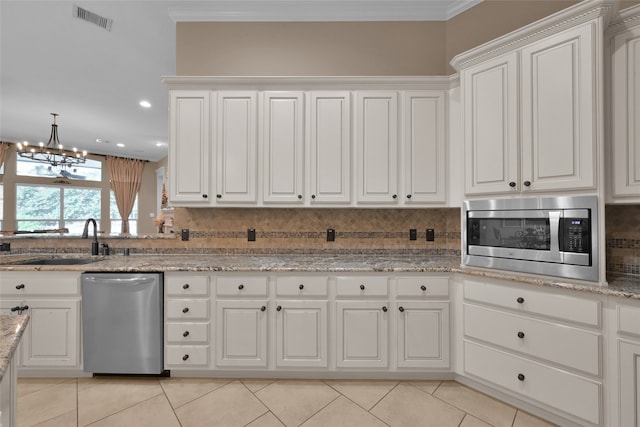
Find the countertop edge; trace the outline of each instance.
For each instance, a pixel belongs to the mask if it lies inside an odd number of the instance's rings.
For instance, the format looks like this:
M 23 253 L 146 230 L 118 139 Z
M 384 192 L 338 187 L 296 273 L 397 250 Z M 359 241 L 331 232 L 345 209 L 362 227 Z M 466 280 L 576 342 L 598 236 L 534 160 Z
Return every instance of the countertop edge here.
M 22 336 L 30 319 L 28 315 L 0 315 L 0 382 L 1 382 L 7 369 L 10 365 L 12 359 L 16 351 Z

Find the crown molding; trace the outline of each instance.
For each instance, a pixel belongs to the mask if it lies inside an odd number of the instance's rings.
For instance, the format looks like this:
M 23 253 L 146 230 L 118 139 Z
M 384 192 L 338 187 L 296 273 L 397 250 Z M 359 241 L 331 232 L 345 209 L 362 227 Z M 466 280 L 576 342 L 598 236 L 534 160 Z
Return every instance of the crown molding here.
M 207 2 L 207 6 L 181 7 L 169 7 L 169 16 L 176 22 L 317 22 L 340 21 L 446 21 L 483 1 L 482 0 L 293 0 L 215 0 Z
M 613 17 L 609 26 L 607 29 L 607 35 L 612 36 L 625 31 L 632 27 L 640 25 L 640 4 L 619 11 L 619 13 Z

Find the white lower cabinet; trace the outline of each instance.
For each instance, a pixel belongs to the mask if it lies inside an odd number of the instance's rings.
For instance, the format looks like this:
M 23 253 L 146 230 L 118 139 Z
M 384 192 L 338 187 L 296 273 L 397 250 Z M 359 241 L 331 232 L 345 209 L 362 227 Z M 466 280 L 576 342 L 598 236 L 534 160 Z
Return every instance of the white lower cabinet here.
M 44 371 L 51 368 L 80 369 L 82 365 L 80 355 L 81 342 L 80 327 L 80 273 L 58 272 L 37 273 L 27 272 L 2 272 L 2 280 L 0 284 L 0 309 L 4 314 L 21 313 L 30 315 L 30 320 L 23 334 L 16 361 L 19 371 Z
M 386 301 L 341 301 L 336 303 L 336 349 L 337 353 L 336 366 L 340 368 L 388 368 L 388 319 L 389 313 Z
M 410 302 L 397 302 L 397 362 L 399 368 L 449 368 L 449 302 Z
M 328 301 L 278 300 L 276 308 L 276 367 L 307 367 L 328 368 L 327 352 L 328 336 L 328 320 L 327 315 Z
M 232 300 L 216 301 L 216 365 L 224 367 L 267 367 L 267 300 Z
M 465 376 L 538 407 L 581 426 L 601 426 L 604 420 L 602 367 L 603 337 L 601 317 L 601 301 L 596 298 L 583 298 L 554 290 L 550 291 L 509 282 L 495 283 L 490 281 L 468 280 L 464 282 L 463 321 L 463 359 Z
M 618 366 L 615 376 L 618 385 L 617 390 L 618 399 L 614 399 L 617 405 L 618 426 L 640 426 L 640 304 L 633 304 L 629 302 L 622 304 L 617 301 L 614 305 L 616 321 L 616 338 L 613 342 L 615 346 L 615 356 Z

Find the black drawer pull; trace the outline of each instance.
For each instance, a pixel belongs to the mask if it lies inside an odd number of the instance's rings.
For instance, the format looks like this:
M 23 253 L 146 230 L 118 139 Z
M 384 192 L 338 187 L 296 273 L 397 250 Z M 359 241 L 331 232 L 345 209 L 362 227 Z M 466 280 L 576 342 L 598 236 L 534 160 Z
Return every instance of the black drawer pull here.
M 184 333 L 183 331 L 183 337 L 188 337 L 190 335 L 189 331 L 185 331 Z
M 510 181 L 508 185 L 513 188 L 516 187 L 516 183 L 514 181 Z
M 25 284 L 20 284 L 16 286 L 17 291 L 18 290 L 23 289 L 25 288 Z
M 278 305 L 276 309 L 278 312 L 282 310 L 282 308 L 279 304 L 279 307 Z
M 525 337 L 525 336 L 524 332 L 520 331 L 517 334 L 518 338 L 522 338 L 521 339 Z
M 388 310 L 389 309 L 385 306 L 383 306 L 382 309 L 383 312 L 387 312 Z
M 517 299 L 517 303 L 522 304 L 523 304 L 525 300 L 524 299 L 523 297 L 518 297 Z
M 22 312 L 28 310 L 29 308 L 28 304 L 23 306 L 16 306 L 11 308 L 10 311 L 13 312 L 18 312 L 18 314 L 22 314 Z
M 185 354 L 182 358 L 183 361 L 187 361 L 189 359 L 189 355 L 187 354 Z
M 202 196 L 205 200 L 206 198 L 207 200 L 208 196 L 207 194 L 203 194 Z
M 303 290 L 304 289 L 304 285 L 302 284 L 300 284 L 299 287 L 300 290 Z
M 184 313 L 188 313 L 189 312 L 189 308 L 188 307 L 184 307 L 186 308 L 183 308 L 182 312 Z
M 266 310 L 266 306 L 263 306 L 259 309 L 263 312 Z
M 188 283 L 183 285 L 183 289 L 189 289 L 190 285 Z
M 519 373 L 517 377 L 519 381 L 524 381 L 525 379 L 525 375 L 521 373 Z
M 425 285 L 421 285 L 420 288 L 422 291 L 426 291 L 427 289 Z
M 361 290 L 364 290 L 365 289 L 365 285 L 363 284 L 361 284 L 360 287 Z
M 531 182 L 529 181 L 524 181 L 523 185 L 527 187 L 531 186 Z
M 404 312 L 405 311 L 404 307 L 400 306 L 399 309 L 400 312 Z
M 303 197 L 303 196 L 299 194 L 297 197 L 298 199 L 302 199 Z
M 239 290 L 243 290 L 244 289 L 244 285 L 242 284 L 241 283 L 238 287 Z

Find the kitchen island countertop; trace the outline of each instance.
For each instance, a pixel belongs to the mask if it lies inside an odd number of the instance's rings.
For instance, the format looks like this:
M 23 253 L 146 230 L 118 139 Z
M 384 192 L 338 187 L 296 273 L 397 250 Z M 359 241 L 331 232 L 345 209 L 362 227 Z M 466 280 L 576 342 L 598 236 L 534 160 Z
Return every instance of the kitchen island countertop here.
M 587 282 L 565 280 L 557 278 L 496 270 L 474 268 L 461 266 L 459 257 L 450 256 L 382 255 L 341 254 L 337 255 L 225 255 L 203 254 L 176 255 L 172 254 L 144 255 L 133 255 L 129 256 L 117 255 L 93 257 L 98 261 L 89 264 L 67 265 L 19 265 L 15 263 L 25 260 L 52 258 L 86 258 L 86 256 L 72 255 L 32 254 L 28 255 L 9 255 L 0 257 L 0 271 L 25 271 L 158 272 L 256 272 L 347 273 L 388 272 L 417 273 L 463 273 L 468 275 L 503 280 L 510 280 L 540 286 L 559 288 L 633 299 L 640 299 L 640 277 L 621 275 L 611 275 L 607 287 Z
M 29 316 L 25 315 L 0 315 L 0 381 L 2 380 L 6 371 L 10 364 L 11 360 L 14 355 L 23 333 L 29 320 Z

